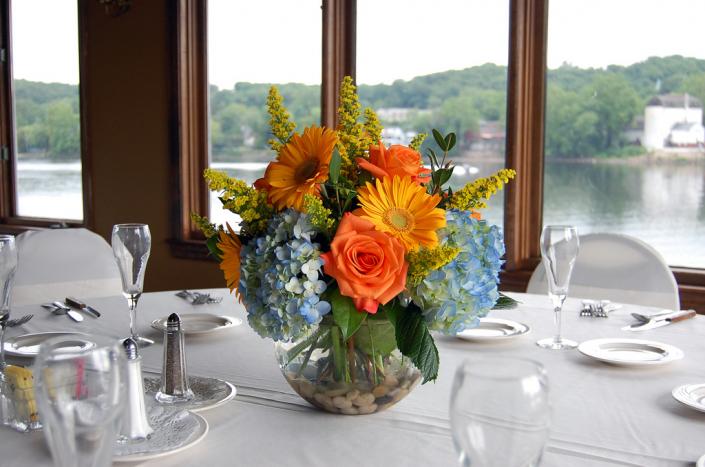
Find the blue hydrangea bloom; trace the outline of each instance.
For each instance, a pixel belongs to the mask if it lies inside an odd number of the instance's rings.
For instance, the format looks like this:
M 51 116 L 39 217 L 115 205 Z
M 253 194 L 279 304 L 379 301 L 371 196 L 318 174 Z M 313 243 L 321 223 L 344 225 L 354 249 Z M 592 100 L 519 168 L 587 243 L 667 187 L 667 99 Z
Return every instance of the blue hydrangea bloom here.
M 411 291 L 411 298 L 423 311 L 429 328 L 450 334 L 454 334 L 475 326 L 479 323 L 479 318 L 485 316 L 495 304 L 499 297 L 498 286 L 500 269 L 503 263 L 501 259 L 505 251 L 502 233 L 497 226 L 489 224 L 485 221 L 473 219 L 468 211 L 448 210 L 446 214 L 447 226 L 438 232 L 439 242 L 460 248 L 460 252 L 454 260 L 441 268 L 430 273 L 421 284 Z
M 322 317 L 331 311 L 331 305 L 319 297 L 326 289 L 326 283 L 322 280 L 323 276 L 320 245 L 311 241 L 316 233 L 307 216 L 292 209 L 288 209 L 270 220 L 266 234 L 252 240 L 241 248 L 241 277 L 238 289 L 248 313 L 249 324 L 261 337 L 270 337 L 276 341 L 287 341 L 295 339 L 321 321 Z

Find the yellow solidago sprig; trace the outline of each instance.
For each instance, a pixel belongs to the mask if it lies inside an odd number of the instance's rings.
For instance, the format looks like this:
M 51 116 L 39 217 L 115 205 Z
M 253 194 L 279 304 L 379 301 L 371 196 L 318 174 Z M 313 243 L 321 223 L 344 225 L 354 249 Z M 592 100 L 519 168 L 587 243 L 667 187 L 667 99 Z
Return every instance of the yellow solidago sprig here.
M 266 230 L 267 224 L 274 212 L 274 208 L 267 200 L 267 192 L 258 190 L 247 185 L 244 181 L 233 178 L 222 172 L 211 169 L 205 169 L 204 175 L 210 190 L 221 192 L 220 199 L 224 208 L 240 216 L 242 220 L 242 230 L 244 235 L 255 235 Z
M 452 261 L 459 254 L 460 248 L 445 244 L 432 248 L 423 248 L 407 253 L 406 258 L 409 264 L 407 276 L 407 289 L 416 288 L 430 272 L 439 269 Z
M 354 160 L 359 157 L 364 157 L 366 152 L 372 144 L 377 144 L 381 135 L 381 126 L 375 113 L 370 109 L 365 109 L 365 124 L 358 122 L 361 112 L 361 106 L 352 77 L 346 76 L 341 83 L 340 98 L 340 104 L 338 110 L 338 125 L 337 130 L 340 143 L 338 147 L 341 158 L 341 178 L 357 183 L 357 165 Z
M 415 136 L 414 136 L 409 144 L 409 147 L 414 150 L 418 151 L 428 134 L 424 133 L 419 133 Z
M 208 239 L 218 233 L 218 229 L 216 225 L 212 223 L 205 217 L 203 217 L 195 213 L 191 213 L 191 219 L 194 223 L 203 233 Z
M 283 99 L 276 86 L 271 86 L 267 99 L 267 107 L 270 117 L 269 121 L 271 132 L 274 137 L 267 141 L 273 150 L 278 152 L 282 146 L 288 142 L 294 131 L 296 124 L 292 121 L 289 113 L 283 104 Z
M 462 210 L 467 210 L 482 209 L 487 207 L 486 200 L 503 188 L 505 184 L 515 177 L 516 171 L 512 169 L 502 169 L 490 176 L 485 178 L 480 178 L 472 182 L 467 184 L 461 189 L 453 194 L 447 206 L 445 207 Z
M 373 145 L 377 145 L 381 138 L 382 130 L 382 126 L 376 113 L 369 107 L 364 109 L 364 129 L 365 131 L 363 136 L 366 150 Z
M 325 207 L 321 199 L 314 195 L 305 193 L 303 205 L 304 211 L 308 214 L 311 225 L 317 230 L 331 238 L 334 230 L 335 224 L 336 223 L 331 210 Z

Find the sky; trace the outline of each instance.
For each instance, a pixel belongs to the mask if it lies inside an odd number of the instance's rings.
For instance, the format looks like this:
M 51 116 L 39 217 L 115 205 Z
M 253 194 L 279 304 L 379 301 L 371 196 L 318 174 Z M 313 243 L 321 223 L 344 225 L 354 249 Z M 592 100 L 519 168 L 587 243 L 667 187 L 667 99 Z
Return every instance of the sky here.
M 390 83 L 398 79 L 407 80 L 420 75 L 490 63 L 507 65 L 509 0 L 358 0 L 357 82 L 367 84 Z M 604 67 L 610 64 L 629 65 L 652 56 L 681 55 L 705 59 L 702 29 L 705 7 L 705 0 L 550 0 L 548 66 L 553 69 L 565 62 L 580 67 Z M 321 68 L 321 0 L 209 0 L 209 81 L 221 88 L 231 88 L 237 81 L 320 84 Z M 13 5 L 13 65 L 15 78 L 49 82 L 78 83 L 77 0 L 14 0 Z M 129 15 L 140 12 L 135 5 Z

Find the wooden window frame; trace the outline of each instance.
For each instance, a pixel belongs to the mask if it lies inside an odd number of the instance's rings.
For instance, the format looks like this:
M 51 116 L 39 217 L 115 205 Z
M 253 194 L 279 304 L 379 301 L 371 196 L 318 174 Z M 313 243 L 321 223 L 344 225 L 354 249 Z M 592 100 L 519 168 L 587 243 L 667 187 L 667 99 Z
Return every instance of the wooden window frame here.
M 77 11 L 78 16 L 79 72 L 80 141 L 83 197 L 83 221 L 52 218 L 45 218 L 21 216 L 17 215 L 16 164 L 14 125 L 14 116 L 12 68 L 11 0 L 0 0 L 0 47 L 6 51 L 4 61 L 0 62 L 0 146 L 8 148 L 8 160 L 0 160 L 0 233 L 18 234 L 24 231 L 58 227 L 92 227 L 94 219 L 92 196 L 91 159 L 88 153 L 89 120 L 87 110 L 86 72 L 83 64 L 85 60 L 87 42 L 85 37 L 86 9 L 86 0 L 78 0 Z
M 517 170 L 517 178 L 506 187 L 504 219 L 506 247 L 506 264 L 501 276 L 501 289 L 524 292 L 534 268 L 540 264 L 540 240 L 543 204 L 546 61 L 548 26 L 548 0 L 510 0 L 506 165 Z M 190 220 L 190 212 L 208 212 L 208 193 L 201 176 L 208 163 L 206 56 L 206 0 L 179 0 L 174 31 L 175 51 L 174 65 L 179 81 L 174 97 L 174 150 L 173 154 L 174 206 L 172 251 L 175 256 L 206 259 L 206 250 L 203 237 Z M 323 34 L 321 104 L 323 125 L 334 126 L 341 78 L 346 75 L 355 76 L 356 0 L 322 0 Z M 682 306 L 705 312 L 705 269 L 672 268 L 679 285 Z

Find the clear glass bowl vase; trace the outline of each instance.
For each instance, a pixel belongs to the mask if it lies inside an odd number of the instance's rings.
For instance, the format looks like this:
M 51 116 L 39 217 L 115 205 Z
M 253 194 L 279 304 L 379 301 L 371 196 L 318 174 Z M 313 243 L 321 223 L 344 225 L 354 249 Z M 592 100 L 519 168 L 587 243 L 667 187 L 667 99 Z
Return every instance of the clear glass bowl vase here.
M 421 380 L 421 374 L 409 359 L 403 356 L 396 347 L 393 327 L 387 319 L 367 319 L 350 339 L 343 341 L 340 327 L 325 322 L 291 343 L 275 342 L 275 351 L 282 373 L 293 389 L 303 398 L 313 405 L 328 412 L 352 415 L 376 413 L 390 407 L 405 397 Z

